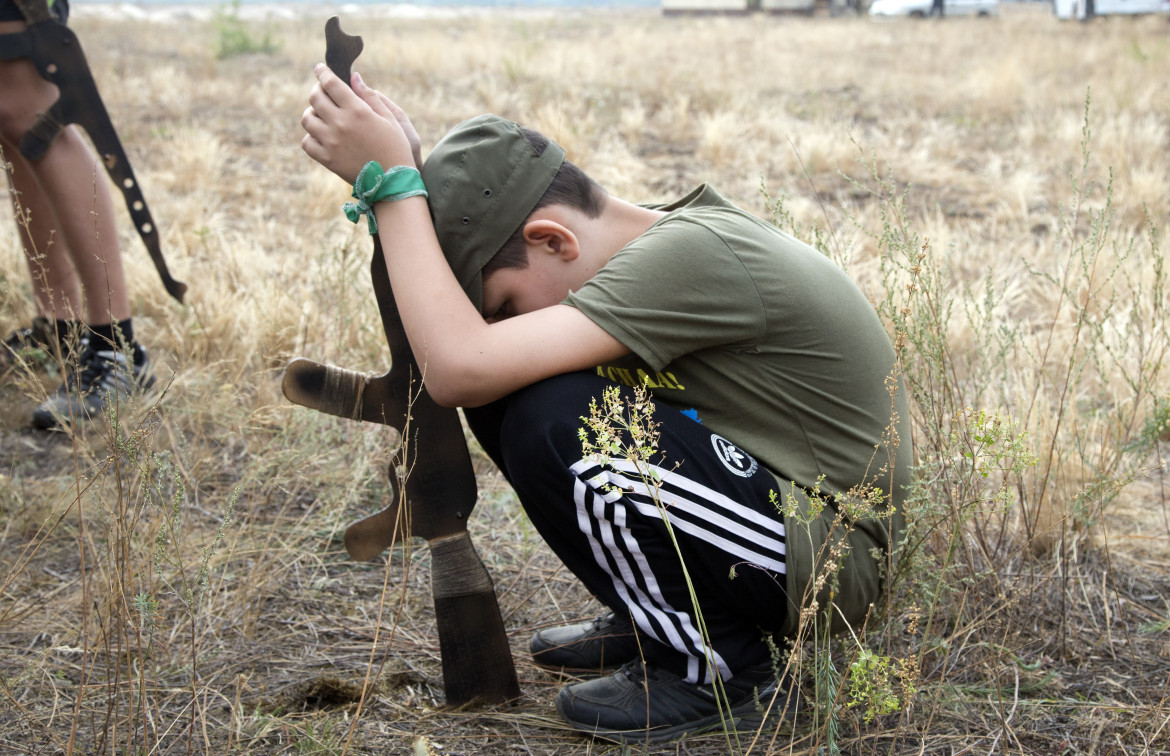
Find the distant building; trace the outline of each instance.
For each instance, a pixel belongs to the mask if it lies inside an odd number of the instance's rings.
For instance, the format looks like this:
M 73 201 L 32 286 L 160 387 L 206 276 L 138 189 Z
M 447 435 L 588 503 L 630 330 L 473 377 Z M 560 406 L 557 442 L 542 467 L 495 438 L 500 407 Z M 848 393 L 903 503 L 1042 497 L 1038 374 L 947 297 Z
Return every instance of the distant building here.
M 1159 13 L 1170 14 L 1170 0 L 1054 0 L 1053 6 L 1055 15 L 1062 19 L 1075 19 L 1086 20 L 1098 15 L 1134 15 Z
M 667 15 L 680 14 L 702 14 L 706 13 L 719 14 L 747 14 L 751 9 L 749 5 L 751 0 L 662 0 L 663 13 Z
M 662 0 L 663 13 L 667 15 L 730 14 L 745 14 L 756 11 L 772 13 L 793 13 L 812 14 L 816 8 L 818 0 Z M 822 4 L 828 0 L 821 0 Z
M 816 0 L 760 0 L 760 9 L 767 12 L 776 13 L 795 13 L 812 14 L 816 8 Z

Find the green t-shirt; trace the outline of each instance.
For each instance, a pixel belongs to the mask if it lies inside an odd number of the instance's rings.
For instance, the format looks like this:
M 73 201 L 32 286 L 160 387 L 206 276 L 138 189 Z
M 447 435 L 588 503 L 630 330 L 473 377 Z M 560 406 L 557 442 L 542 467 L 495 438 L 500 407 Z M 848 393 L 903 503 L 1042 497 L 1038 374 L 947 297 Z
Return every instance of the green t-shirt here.
M 625 385 L 645 384 L 657 399 L 695 416 L 704 426 L 748 451 L 776 476 L 782 504 L 792 494 L 803 512 L 810 506 L 803 490 L 819 486 L 821 493 L 837 496 L 863 485 L 897 493 L 908 483 L 910 461 L 908 415 L 901 390 L 891 398 L 894 352 L 880 319 L 857 285 L 833 262 L 804 243 L 727 202 L 714 190 L 703 185 L 676 203 L 659 208 L 669 213 L 618 253 L 591 280 L 565 299 L 633 351 L 628 358 L 598 368 L 599 374 Z M 871 548 L 889 549 L 888 519 L 862 519 L 851 536 L 852 554 L 841 571 L 834 599 L 854 622 L 880 593 L 879 566 L 868 554 Z M 799 604 L 836 511 L 831 506 L 805 535 L 797 522 L 786 522 L 789 597 Z M 893 426 L 907 452 L 882 444 Z

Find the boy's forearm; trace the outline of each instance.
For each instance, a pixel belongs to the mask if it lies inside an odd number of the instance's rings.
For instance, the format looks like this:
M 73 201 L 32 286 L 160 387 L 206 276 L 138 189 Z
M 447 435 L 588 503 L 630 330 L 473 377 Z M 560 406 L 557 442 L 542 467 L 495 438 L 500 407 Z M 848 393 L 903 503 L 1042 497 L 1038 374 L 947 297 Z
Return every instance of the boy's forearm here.
M 560 304 L 490 324 L 485 321 L 462 289 L 441 252 L 424 198 L 417 197 L 397 202 L 375 204 L 387 269 L 405 332 L 431 398 L 442 406 L 481 406 L 552 375 L 587 369 L 627 353 L 628 349 L 576 309 Z
M 431 223 L 425 198 L 417 197 L 395 202 L 380 202 L 375 207 L 388 272 L 402 322 L 416 360 L 423 373 L 428 392 L 440 404 L 457 405 L 465 402 L 466 385 L 478 371 L 477 364 L 487 362 L 481 344 L 488 326 L 461 288 L 443 255 Z

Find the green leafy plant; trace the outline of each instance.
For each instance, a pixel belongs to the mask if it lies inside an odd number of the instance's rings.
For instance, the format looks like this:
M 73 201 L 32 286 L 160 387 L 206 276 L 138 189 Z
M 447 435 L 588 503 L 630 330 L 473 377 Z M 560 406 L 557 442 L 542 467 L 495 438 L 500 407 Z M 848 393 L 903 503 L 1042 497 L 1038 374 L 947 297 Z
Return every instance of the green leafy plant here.
M 213 22 L 217 33 L 216 58 L 221 59 L 250 54 L 271 55 L 280 51 L 282 44 L 274 38 L 270 30 L 255 31 L 248 22 L 239 17 L 239 0 L 234 0 L 229 6 L 218 8 L 215 13 Z

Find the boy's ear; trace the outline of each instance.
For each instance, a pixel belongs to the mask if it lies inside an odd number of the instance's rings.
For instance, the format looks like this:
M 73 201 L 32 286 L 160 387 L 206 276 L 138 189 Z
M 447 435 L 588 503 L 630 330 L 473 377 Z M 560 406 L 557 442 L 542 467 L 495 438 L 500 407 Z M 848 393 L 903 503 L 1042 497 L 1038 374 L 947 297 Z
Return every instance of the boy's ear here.
M 568 228 L 560 223 L 550 219 L 535 218 L 530 220 L 525 224 L 523 235 L 531 254 L 534 248 L 537 252 L 544 251 L 554 253 L 566 261 L 574 260 L 580 253 L 579 243 L 575 234 Z

